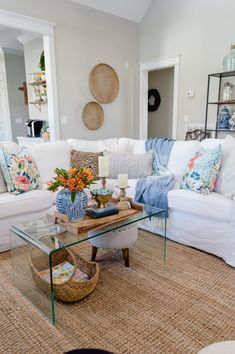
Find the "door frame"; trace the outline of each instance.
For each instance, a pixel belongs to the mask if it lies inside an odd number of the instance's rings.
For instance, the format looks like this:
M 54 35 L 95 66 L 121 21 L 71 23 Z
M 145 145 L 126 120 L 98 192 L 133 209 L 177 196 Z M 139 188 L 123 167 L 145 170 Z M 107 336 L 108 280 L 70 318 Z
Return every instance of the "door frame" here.
M 180 55 L 172 57 L 168 57 L 156 59 L 149 61 L 141 62 L 139 65 L 139 139 L 148 139 L 148 73 L 152 71 L 170 68 L 174 68 L 174 76 L 173 99 L 173 108 L 172 131 L 172 136 L 175 140 L 177 136 L 178 110 L 178 95 L 179 81 L 180 59 Z
M 0 10 L 0 25 L 22 30 L 38 35 L 42 36 L 43 40 L 45 57 L 46 77 L 48 92 L 48 120 L 50 128 L 50 140 L 60 140 L 59 110 L 58 105 L 57 80 L 56 69 L 55 51 L 54 36 L 54 31 L 55 23 L 46 21 L 32 17 L 27 16 L 17 13 L 7 11 L 3 10 Z
M 0 65 L 0 86 L 2 86 L 2 94 L 3 92 L 2 102 L 4 115 L 6 119 L 5 119 L 7 130 L 7 140 L 11 140 L 13 139 L 12 134 L 12 128 L 10 114 L 9 102 L 8 95 L 7 84 L 6 75 L 6 71 L 4 55 L 2 48 L 1 46 L 0 48 L 0 55 L 2 58 L 2 68 Z

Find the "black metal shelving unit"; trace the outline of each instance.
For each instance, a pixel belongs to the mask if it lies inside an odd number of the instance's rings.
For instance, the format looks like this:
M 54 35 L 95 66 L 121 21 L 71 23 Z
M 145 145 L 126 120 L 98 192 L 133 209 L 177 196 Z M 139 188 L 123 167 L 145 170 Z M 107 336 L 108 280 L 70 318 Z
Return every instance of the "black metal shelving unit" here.
M 208 132 L 214 132 L 215 134 L 215 138 L 219 137 L 218 136 L 218 132 L 224 132 L 235 133 L 235 131 L 234 130 L 224 129 L 218 129 L 218 123 L 217 118 L 219 114 L 220 108 L 220 106 L 225 104 L 228 105 L 235 105 L 235 98 L 229 101 L 224 101 L 220 99 L 221 91 L 221 82 L 223 78 L 235 77 L 235 71 L 229 71 L 231 72 L 226 72 L 210 74 L 208 75 L 207 96 L 206 108 L 205 125 L 205 134 Z M 216 123 L 215 127 L 217 127 L 214 129 L 209 129 L 207 128 L 208 122 L 208 109 L 210 105 L 217 105 Z M 210 89 L 211 81 L 211 77 L 213 77 L 218 78 L 219 82 L 218 94 L 218 98 L 217 101 L 209 101 Z

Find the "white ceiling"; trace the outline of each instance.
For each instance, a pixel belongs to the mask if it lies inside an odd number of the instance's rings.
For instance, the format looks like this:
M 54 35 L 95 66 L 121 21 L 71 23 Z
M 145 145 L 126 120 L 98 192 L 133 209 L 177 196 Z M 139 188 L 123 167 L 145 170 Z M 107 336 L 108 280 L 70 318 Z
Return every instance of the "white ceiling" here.
M 136 22 L 141 22 L 144 16 L 152 1 L 153 0 L 69 0 L 89 7 L 90 7 L 110 14 L 130 20 Z
M 19 50 L 23 50 L 23 46 L 22 45 L 17 39 L 18 36 L 22 35 L 22 31 L 13 29 L 0 25 L 0 47 L 14 49 Z

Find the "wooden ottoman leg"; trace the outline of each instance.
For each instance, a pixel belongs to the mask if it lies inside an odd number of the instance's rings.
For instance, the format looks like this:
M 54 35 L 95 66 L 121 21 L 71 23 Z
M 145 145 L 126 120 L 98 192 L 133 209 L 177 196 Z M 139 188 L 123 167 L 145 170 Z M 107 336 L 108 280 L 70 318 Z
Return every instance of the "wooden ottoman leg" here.
M 125 248 L 123 249 L 122 250 L 123 256 L 126 268 L 127 267 L 129 267 L 129 248 Z
M 92 245 L 92 248 L 91 261 L 95 261 L 98 249 L 97 247 Z

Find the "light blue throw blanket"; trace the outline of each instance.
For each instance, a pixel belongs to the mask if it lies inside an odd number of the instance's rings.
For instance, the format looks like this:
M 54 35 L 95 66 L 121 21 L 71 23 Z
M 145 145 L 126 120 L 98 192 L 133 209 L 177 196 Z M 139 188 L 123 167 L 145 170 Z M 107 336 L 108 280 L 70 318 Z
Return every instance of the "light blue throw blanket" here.
M 163 209 L 166 211 L 166 215 L 168 218 L 168 207 L 167 194 L 170 190 L 174 188 L 175 183 L 175 179 L 174 175 L 167 170 L 167 166 L 172 148 L 174 144 L 174 140 L 166 138 L 151 138 L 145 141 L 146 152 L 151 150 L 154 152 L 154 156 L 153 167 L 155 175 L 146 177 L 138 180 L 136 185 L 135 196 L 134 201 Z
M 155 174 L 160 175 L 161 175 L 165 173 L 169 174 L 169 172 L 166 167 L 168 163 L 171 151 L 174 144 L 175 140 L 163 137 L 159 137 L 155 138 L 150 138 L 145 141 L 145 147 L 146 151 L 153 151 L 154 155 L 153 168 Z

